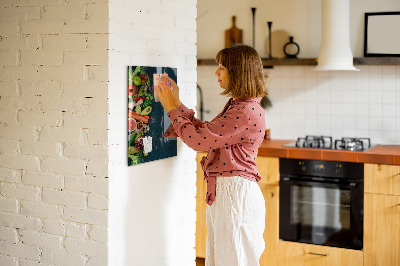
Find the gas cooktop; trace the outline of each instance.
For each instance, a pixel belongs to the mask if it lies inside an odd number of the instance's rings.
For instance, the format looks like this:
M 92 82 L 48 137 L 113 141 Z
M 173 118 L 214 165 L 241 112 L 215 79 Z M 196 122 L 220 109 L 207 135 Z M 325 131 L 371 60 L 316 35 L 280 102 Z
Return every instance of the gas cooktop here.
M 371 148 L 376 145 L 371 145 L 370 138 L 344 137 L 340 139 L 335 139 L 334 142 L 332 136 L 318 136 L 308 135 L 304 137 L 299 137 L 296 142 L 290 143 L 282 146 L 288 147 L 307 148 L 330 149 L 338 150 L 361 151 L 365 151 Z

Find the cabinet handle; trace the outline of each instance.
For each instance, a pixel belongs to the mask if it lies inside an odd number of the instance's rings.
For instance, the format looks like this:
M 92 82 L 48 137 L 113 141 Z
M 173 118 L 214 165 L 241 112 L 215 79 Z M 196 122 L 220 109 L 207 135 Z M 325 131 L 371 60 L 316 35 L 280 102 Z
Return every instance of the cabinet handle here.
M 308 253 L 312 255 L 325 256 L 329 256 L 329 254 L 325 254 L 317 253 L 310 252 Z

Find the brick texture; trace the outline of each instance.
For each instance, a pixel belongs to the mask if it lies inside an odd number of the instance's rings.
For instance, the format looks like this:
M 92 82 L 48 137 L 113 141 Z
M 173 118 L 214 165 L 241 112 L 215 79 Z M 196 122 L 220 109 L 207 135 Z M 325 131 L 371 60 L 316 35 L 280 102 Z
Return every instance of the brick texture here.
M 107 262 L 108 181 L 107 177 L 108 147 L 107 121 L 108 103 L 108 0 L 95 1 L 33 0 L 2 0 L 0 4 L 0 144 L 0 265 L 30 266 L 35 265 L 88 265 L 88 261 Z M 87 234 L 90 227 L 94 239 Z
M 178 156 L 142 166 L 126 167 L 126 65 L 170 66 L 178 68 L 178 81 L 185 104 L 193 108 L 196 103 L 196 0 L 127 1 L 121 0 L 1 0 L 0 6 L 0 172 L 0 265 L 73 265 L 82 266 L 123 265 L 128 262 L 135 265 L 194 265 L 195 191 L 195 183 L 194 154 L 180 143 L 178 147 Z M 136 238 L 148 236 L 148 242 L 155 244 L 151 249 Z M 152 230 L 159 221 L 167 221 L 167 226 L 156 227 L 157 234 Z M 166 191 L 179 195 L 179 201 L 167 195 Z M 113 216 L 109 217 L 109 206 L 114 206 Z M 114 237 L 107 237 L 110 229 Z M 111 187 L 109 180 L 116 180 Z M 149 202 L 150 209 L 144 207 Z M 128 247 L 132 252 L 126 253 Z

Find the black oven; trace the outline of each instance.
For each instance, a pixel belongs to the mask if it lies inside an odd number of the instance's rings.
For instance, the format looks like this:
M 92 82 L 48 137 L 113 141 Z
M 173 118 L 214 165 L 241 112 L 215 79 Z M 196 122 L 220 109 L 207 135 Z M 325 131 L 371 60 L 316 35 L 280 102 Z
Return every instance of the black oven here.
M 308 160 L 281 158 L 279 162 L 280 174 L 280 195 L 279 218 L 279 236 L 282 240 L 314 244 L 360 250 L 363 248 L 363 216 L 364 168 L 363 164 L 344 162 Z

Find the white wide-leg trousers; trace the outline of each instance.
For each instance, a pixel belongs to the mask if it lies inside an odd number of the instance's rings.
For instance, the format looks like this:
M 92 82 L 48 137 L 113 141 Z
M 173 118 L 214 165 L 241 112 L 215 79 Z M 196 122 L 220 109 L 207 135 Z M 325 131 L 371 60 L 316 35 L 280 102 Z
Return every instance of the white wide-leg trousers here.
M 207 232 L 206 259 L 206 266 L 259 266 L 259 259 L 265 247 L 265 243 L 263 237 L 265 226 L 265 201 L 260 188 L 257 183 L 238 176 L 232 177 L 217 177 L 216 182 L 216 197 L 215 201 L 211 206 L 207 206 L 206 214 Z

